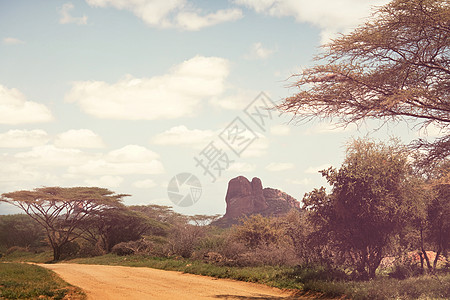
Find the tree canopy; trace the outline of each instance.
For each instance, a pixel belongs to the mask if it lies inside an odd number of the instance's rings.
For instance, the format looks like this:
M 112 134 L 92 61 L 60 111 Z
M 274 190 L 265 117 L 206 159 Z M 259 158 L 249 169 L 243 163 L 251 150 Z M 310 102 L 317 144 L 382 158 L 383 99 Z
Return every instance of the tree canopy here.
M 121 202 L 123 197 L 128 196 L 123 194 L 116 194 L 108 189 L 92 187 L 74 187 L 70 188 L 54 187 L 45 187 L 36 189 L 29 191 L 25 190 L 2 194 L 0 201 L 6 202 L 20 208 L 45 229 L 47 237 L 52 248 L 55 262 L 60 259 L 62 247 L 80 235 L 81 224 L 89 218 L 94 217 L 97 213 L 109 208 L 122 206 Z
M 321 172 L 332 187 L 331 193 L 327 194 L 325 188 L 317 189 L 306 195 L 303 200 L 306 208 L 311 211 L 310 219 L 317 229 L 316 237 L 323 242 L 332 246 L 341 258 L 350 262 L 356 266 L 355 271 L 363 278 L 373 278 L 382 258 L 384 257 L 391 238 L 405 224 L 411 198 L 408 192 L 408 166 L 406 153 L 396 145 L 389 145 L 363 140 L 356 140 L 348 147 L 346 159 L 339 170 L 330 168 Z
M 296 118 L 303 121 L 318 117 L 333 120 L 339 125 L 343 126 L 369 119 L 400 120 L 409 120 L 423 127 L 433 124 L 442 130 L 443 136 L 430 143 L 424 140 L 417 140 L 415 146 L 428 150 L 428 161 L 435 161 L 447 157 L 450 153 L 450 137 L 449 133 L 450 115 L 450 1 L 434 0 L 394 0 L 385 6 L 378 8 L 371 19 L 348 35 L 343 35 L 324 46 L 327 51 L 316 58 L 320 63 L 299 73 L 294 86 L 300 89 L 296 94 L 285 99 L 279 107 L 282 111 L 293 113 Z

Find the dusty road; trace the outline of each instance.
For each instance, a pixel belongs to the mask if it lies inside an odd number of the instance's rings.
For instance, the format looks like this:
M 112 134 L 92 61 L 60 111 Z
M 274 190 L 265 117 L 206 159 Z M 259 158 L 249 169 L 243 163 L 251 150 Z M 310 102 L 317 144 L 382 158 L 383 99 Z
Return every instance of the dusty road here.
M 40 266 L 51 269 L 66 281 L 83 289 L 90 299 L 140 299 L 187 299 L 191 300 L 200 299 L 268 299 L 272 300 L 281 299 L 299 299 L 291 297 L 289 292 L 261 285 L 224 279 L 216 279 L 208 277 L 169 271 L 148 268 L 98 265 L 62 264 L 40 264 Z

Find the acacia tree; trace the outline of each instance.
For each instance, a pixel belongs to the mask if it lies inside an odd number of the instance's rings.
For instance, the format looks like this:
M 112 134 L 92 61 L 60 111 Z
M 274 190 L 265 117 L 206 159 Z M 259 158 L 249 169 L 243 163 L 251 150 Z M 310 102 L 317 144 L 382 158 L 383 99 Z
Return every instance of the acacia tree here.
M 367 119 L 402 120 L 412 120 L 425 127 L 431 124 L 442 128 L 443 136 L 431 143 L 418 139 L 413 145 L 428 150 L 428 162 L 437 161 L 450 155 L 450 137 L 449 133 L 450 113 L 450 2 L 440 0 L 394 0 L 389 4 L 379 8 L 368 22 L 347 35 L 343 35 L 325 46 L 325 53 L 315 58 L 321 63 L 306 69 L 300 74 L 294 86 L 300 89 L 298 93 L 284 100 L 278 108 L 286 112 L 293 113 L 295 118 L 305 121 L 314 118 L 331 119 L 341 126 L 360 122 Z
M 431 189 L 431 198 L 429 206 L 427 208 L 426 239 L 433 247 L 436 252 L 435 258 L 433 262 L 433 268 L 435 269 L 441 254 L 446 258 L 450 240 L 450 162 L 446 162 L 435 169 L 434 179 L 430 180 L 429 186 Z M 426 259 L 428 267 L 431 268 L 426 252 L 422 251 L 424 256 Z
M 361 278 L 373 278 L 394 234 L 398 232 L 405 222 L 410 204 L 413 200 L 408 192 L 408 176 L 407 155 L 396 145 L 388 145 L 362 140 L 356 140 L 348 147 L 346 159 L 339 170 L 330 168 L 321 172 L 333 188 L 329 195 L 323 187 L 305 195 L 303 201 L 306 208 L 310 211 L 309 218 L 315 228 L 312 238 L 320 241 L 330 247 L 341 261 L 349 261 L 354 265 L 354 269 Z
M 80 225 L 80 229 L 85 233 L 81 236 L 93 245 L 98 247 L 102 252 L 109 253 L 115 245 L 122 242 L 135 241 L 141 239 L 146 234 L 162 235 L 166 234 L 166 229 L 163 223 L 150 218 L 139 212 L 131 210 L 126 207 L 116 207 L 105 209 L 99 212 L 94 213 L 89 219 L 85 220 Z
M 54 261 L 58 261 L 61 257 L 61 251 L 64 245 L 78 237 L 83 231 L 81 226 L 83 222 L 106 209 L 121 206 L 122 198 L 129 195 L 117 194 L 107 189 L 92 187 L 75 187 L 71 188 L 53 187 L 36 188 L 30 191 L 25 190 L 2 194 L 0 201 L 6 202 L 20 208 L 45 229 L 48 240 L 53 250 L 53 257 Z

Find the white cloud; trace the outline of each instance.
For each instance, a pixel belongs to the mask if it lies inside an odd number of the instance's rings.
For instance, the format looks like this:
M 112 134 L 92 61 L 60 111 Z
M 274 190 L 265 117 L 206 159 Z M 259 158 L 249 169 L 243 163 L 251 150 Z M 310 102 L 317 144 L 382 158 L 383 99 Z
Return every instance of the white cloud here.
M 354 131 L 357 129 L 357 125 L 353 124 L 350 124 L 344 127 L 345 126 L 338 126 L 335 124 L 327 122 L 321 122 L 319 123 L 314 125 L 303 132 L 306 135 L 327 134 L 346 133 Z
M 142 174 L 159 174 L 165 171 L 161 162 L 158 160 L 159 156 L 154 152 L 144 147 L 136 145 L 128 145 L 119 149 L 111 151 L 101 156 L 90 160 L 80 165 L 74 165 L 69 168 L 69 173 L 77 174 L 96 175 L 119 175 Z
M 25 44 L 25 42 L 19 39 L 11 37 L 7 37 L 3 39 L 3 44 L 8 45 L 14 45 Z
M 31 101 L 27 101 L 24 95 L 18 89 L 9 89 L 2 85 L 0 85 L 0 124 L 6 124 L 10 125 L 30 123 L 47 122 L 53 119 L 51 112 L 45 105 Z
M 120 10 L 127 10 L 132 12 L 150 26 L 162 28 L 178 28 L 184 30 L 198 30 L 202 28 L 215 25 L 220 23 L 232 21 L 242 18 L 242 11 L 239 9 L 227 9 L 219 10 L 213 13 L 203 14 L 202 9 L 195 9 L 193 5 L 184 0 L 130 0 L 126 1 L 120 0 L 85 0 L 89 5 L 95 7 L 113 7 Z
M 445 129 L 437 125 L 437 124 L 432 123 L 425 128 L 421 128 L 416 132 L 416 136 L 421 137 L 438 137 L 448 134 L 448 129 Z
M 284 171 L 289 170 L 294 168 L 294 164 L 290 163 L 271 163 L 264 168 L 267 170 L 273 172 Z
M 70 130 L 66 132 L 59 134 L 56 138 L 54 142 L 55 146 L 63 148 L 102 148 L 106 146 L 100 136 L 88 129 L 79 129 L 77 130 Z
M 332 166 L 330 165 L 332 164 L 323 164 L 319 166 L 315 166 L 309 167 L 305 170 L 305 173 L 310 174 L 318 174 L 319 171 L 327 169 Z
M 283 136 L 289 135 L 290 133 L 290 127 L 287 125 L 279 124 L 281 125 L 275 125 L 270 128 L 270 133 L 274 135 Z
M 124 180 L 124 178 L 120 176 L 116 176 L 107 175 L 96 178 L 86 179 L 85 182 L 90 186 L 100 187 L 107 188 L 118 188 Z
M 254 133 L 257 135 L 257 139 L 253 140 L 245 149 L 238 148 L 243 151 L 241 153 L 241 158 L 247 158 L 262 157 L 267 154 L 267 150 L 269 146 L 269 142 L 267 138 L 261 134 L 257 132 Z M 246 131 L 239 135 L 240 138 L 243 138 L 243 141 L 247 139 L 252 139 L 254 136 L 248 131 Z M 228 149 L 226 145 L 225 146 L 224 144 L 223 149 Z
M 84 15 L 81 17 L 74 17 L 69 13 L 74 9 L 74 5 L 72 3 L 68 2 L 68 3 L 63 4 L 62 8 L 59 10 L 60 16 L 59 23 L 61 24 L 65 24 L 74 23 L 80 25 L 86 25 L 87 23 L 87 17 L 88 16 Z
M 192 147 L 197 148 L 202 148 L 204 147 L 217 136 L 217 133 L 211 130 L 202 130 L 194 129 L 192 130 L 183 125 L 179 126 L 173 127 L 166 131 L 157 135 L 152 139 L 152 143 L 160 145 L 183 145 Z
M 138 163 L 142 162 L 149 161 L 159 158 L 159 155 L 152 151 L 144 147 L 136 145 L 128 145 L 119 149 L 111 151 L 106 154 L 106 160 L 110 162 L 127 163 Z
M 231 95 L 216 97 L 211 98 L 210 103 L 215 106 L 221 109 L 234 110 L 242 110 L 246 108 L 255 98 L 258 93 L 254 91 L 248 90 L 239 90 L 239 88 L 235 94 Z
M 25 183 L 25 182 L 34 181 L 40 179 L 43 177 L 40 172 L 31 169 L 18 162 L 12 161 L 15 159 L 6 155 L 2 155 L 0 158 L 0 164 L 1 168 L 0 177 L 0 181 L 3 190 L 7 185 L 8 189 L 10 186 L 15 187 L 18 182 Z
M 285 181 L 291 184 L 298 185 L 308 185 L 312 183 L 312 181 L 308 178 L 304 178 L 300 180 L 292 179 L 288 179 Z
M 68 166 L 77 165 L 86 162 L 92 156 L 77 149 L 68 149 L 55 147 L 54 145 L 46 145 L 42 146 L 33 147 L 30 151 L 15 153 L 14 158 L 18 159 L 22 164 L 27 165 L 33 166 L 56 167 Z
M 364 22 L 364 18 L 370 16 L 372 6 L 377 6 L 386 4 L 390 0 L 343 0 L 339 1 L 321 0 L 312 1 L 308 0 L 234 0 L 236 4 L 245 6 L 254 10 L 258 13 L 279 17 L 293 16 L 299 22 L 307 22 L 316 26 L 321 29 L 322 43 L 329 41 L 329 39 L 335 37 L 337 32 L 347 32 L 356 26 Z
M 126 175 L 139 175 L 158 174 L 164 172 L 164 168 L 157 154 L 143 146 L 130 145 L 104 153 L 85 152 L 79 149 L 61 148 L 51 145 L 32 147 L 30 150 L 19 152 L 14 154 L 0 153 L 0 167 L 2 171 L 0 175 L 0 187 L 6 190 L 29 189 L 43 185 L 47 186 L 54 185 L 77 186 L 84 183 L 91 185 L 112 188 L 116 188 L 124 182 Z M 144 183 L 149 185 L 148 181 Z
M 140 180 L 133 183 L 133 186 L 137 188 L 143 189 L 147 189 L 152 188 L 158 185 L 151 179 L 147 179 L 145 180 Z
M 236 162 L 232 164 L 231 165 L 227 170 L 228 171 L 240 173 L 241 172 L 252 172 L 256 169 L 255 165 L 249 163 L 241 162 Z
M 205 27 L 209 27 L 218 24 L 226 22 L 234 21 L 242 18 L 242 11 L 238 9 L 225 9 L 223 10 L 218 10 L 217 12 L 208 14 L 203 16 L 198 14 L 197 12 L 179 12 L 176 18 L 176 26 L 182 29 L 191 31 L 195 31 Z
M 266 48 L 259 42 L 255 43 L 254 43 L 251 48 L 249 53 L 245 56 L 248 59 L 266 59 L 272 55 L 275 51 L 276 50 Z
M 72 88 L 65 98 L 68 102 L 77 102 L 83 111 L 98 118 L 109 119 L 143 120 L 170 119 L 195 115 L 202 99 L 208 98 L 220 95 L 224 89 L 224 82 L 229 73 L 229 62 L 222 58 L 197 56 L 174 67 L 168 74 L 149 78 L 135 78 L 129 75 L 114 84 L 110 84 L 100 81 L 83 81 L 74 83 Z
M 5 148 L 23 148 L 30 147 L 39 146 L 43 145 L 47 143 L 49 139 L 47 132 L 43 130 L 36 129 L 34 130 L 10 130 L 4 133 L 0 133 L 0 147 Z

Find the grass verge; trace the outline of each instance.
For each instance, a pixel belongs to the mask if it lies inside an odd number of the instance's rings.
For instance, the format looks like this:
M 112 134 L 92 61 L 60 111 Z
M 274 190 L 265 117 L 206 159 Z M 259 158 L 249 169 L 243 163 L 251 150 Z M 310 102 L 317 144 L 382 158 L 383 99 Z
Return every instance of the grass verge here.
M 438 276 L 425 275 L 401 280 L 380 276 L 376 280 L 366 281 L 343 281 L 331 280 L 329 271 L 317 266 L 312 266 L 301 268 L 282 266 L 278 267 L 272 266 L 250 267 L 231 267 L 219 266 L 198 261 L 182 259 L 136 256 L 120 256 L 109 254 L 103 256 L 70 260 L 74 263 L 130 266 L 135 267 L 148 267 L 166 270 L 178 271 L 187 273 L 259 283 L 285 289 L 296 289 L 301 294 L 312 292 L 315 298 L 321 297 L 326 298 L 335 297 L 339 298 L 362 299 L 450 299 L 450 273 L 444 273 Z
M 63 298 L 76 300 L 81 299 L 85 299 L 86 297 L 82 290 L 67 283 L 57 276 L 54 272 L 38 266 L 19 263 L 0 263 L 0 299 L 63 299 Z
M 73 259 L 64 262 L 87 264 L 116 265 L 135 267 L 148 267 L 165 270 L 179 271 L 187 273 L 259 283 L 284 289 L 292 289 L 298 291 L 299 295 L 309 294 L 312 298 L 316 299 L 320 297 L 324 298 L 375 299 L 450 299 L 450 273 L 442 273 L 437 276 L 425 275 L 401 280 L 390 278 L 385 275 L 378 275 L 376 280 L 366 281 L 358 281 L 338 280 L 334 278 L 341 278 L 338 274 L 334 274 L 324 268 L 318 266 L 296 267 L 280 266 L 234 267 L 220 266 L 199 261 L 185 259 L 165 258 L 134 255 L 126 256 L 119 256 L 112 254 L 102 256 Z M 30 254 L 17 253 L 2 258 L 0 261 L 26 261 L 41 262 L 50 260 L 52 253 Z
M 26 262 L 41 263 L 45 263 L 50 261 L 53 259 L 53 255 L 51 251 L 48 251 L 37 253 L 25 251 L 15 251 L 13 252 L 3 256 L 4 257 L 0 258 L 0 262 Z

